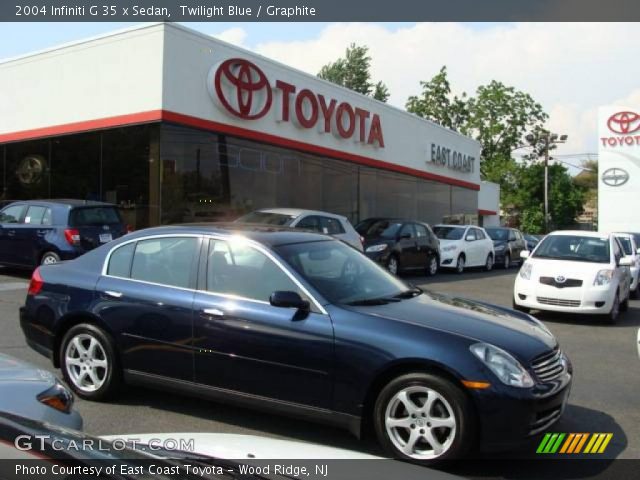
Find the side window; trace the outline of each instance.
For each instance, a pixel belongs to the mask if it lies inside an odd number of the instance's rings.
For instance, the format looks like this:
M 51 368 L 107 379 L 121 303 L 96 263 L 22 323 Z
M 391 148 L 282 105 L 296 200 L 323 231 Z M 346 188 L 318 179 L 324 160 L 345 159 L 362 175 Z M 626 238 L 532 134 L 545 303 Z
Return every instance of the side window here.
M 236 296 L 249 299 L 268 302 L 271 294 L 275 291 L 293 291 L 302 295 L 297 286 L 285 272 L 272 260 L 266 255 L 252 246 L 242 242 L 229 242 L 218 240 L 210 240 L 207 268 L 207 280 L 206 289 L 211 292 Z
M 131 270 L 131 278 L 138 280 L 176 287 L 188 288 L 190 284 L 191 272 L 194 256 L 198 249 L 198 239 L 194 237 L 167 237 L 139 241 L 136 245 Z
M 622 257 L 622 250 L 619 243 L 618 239 L 614 237 L 613 240 L 613 251 L 616 261 L 619 261 Z
M 511 241 L 516 241 L 518 238 L 515 230 L 509 230 L 509 235 L 508 240 Z
M 327 217 L 321 217 L 321 223 L 322 233 L 333 235 L 346 233 L 341 223 L 338 219 Z
M 477 239 L 475 231 L 475 229 L 471 228 L 469 228 L 465 236 L 465 240 L 470 241 L 474 241 Z
M 311 230 L 316 232 L 323 233 L 320 217 L 316 216 L 307 216 L 301 220 L 296 224 L 295 228 Z
M 424 238 L 428 238 L 428 234 L 427 230 L 424 226 L 419 224 L 415 224 L 414 228 L 415 226 L 416 235 L 419 239 Z
M 29 206 L 26 215 L 24 219 L 24 224 L 37 225 L 41 225 L 42 223 L 43 217 L 47 208 L 40 206 Z
M 399 233 L 401 239 L 404 235 L 409 234 L 409 238 L 413 238 L 412 239 L 416 237 L 416 233 L 412 224 L 404 224 Z
M 52 215 L 52 211 L 50 208 L 46 208 L 45 212 L 42 219 L 42 225 L 49 226 L 53 225 Z
M 475 235 L 477 240 L 481 240 L 486 239 L 486 236 L 482 230 L 474 228 Z
M 0 223 L 19 223 L 21 220 L 25 209 L 25 205 L 10 205 L 0 213 Z
M 133 256 L 135 246 L 135 242 L 131 242 L 113 251 L 110 257 L 107 271 L 107 275 L 125 278 L 129 278 L 131 269 L 131 263 Z

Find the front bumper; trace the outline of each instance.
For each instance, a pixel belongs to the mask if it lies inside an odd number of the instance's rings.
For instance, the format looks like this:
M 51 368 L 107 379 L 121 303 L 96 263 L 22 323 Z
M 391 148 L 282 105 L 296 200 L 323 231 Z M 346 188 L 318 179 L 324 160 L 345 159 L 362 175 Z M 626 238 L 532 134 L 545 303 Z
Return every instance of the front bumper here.
M 387 263 L 391 252 L 390 252 L 389 248 L 388 248 L 381 252 L 365 252 L 365 255 L 372 260 L 380 264 L 381 265 L 386 266 Z
M 514 286 L 514 303 L 518 306 L 531 309 L 571 313 L 598 314 L 608 314 L 611 310 L 617 289 L 612 286 L 600 287 L 585 285 L 578 287 L 571 287 L 559 288 L 549 285 L 540 284 L 537 277 L 533 277 L 529 280 L 524 280 L 518 273 Z
M 455 268 L 457 264 L 457 260 L 459 256 L 460 252 L 457 250 L 451 250 L 449 251 L 441 251 L 440 258 L 440 267 L 447 268 Z
M 560 419 L 567 405 L 572 383 L 572 373 L 566 372 L 563 376 L 553 382 L 537 385 L 530 389 L 521 389 L 499 385 L 486 390 L 476 390 L 472 391 L 480 419 L 481 437 L 480 449 L 486 452 L 490 451 L 511 450 L 516 446 L 527 442 L 531 437 L 547 430 Z

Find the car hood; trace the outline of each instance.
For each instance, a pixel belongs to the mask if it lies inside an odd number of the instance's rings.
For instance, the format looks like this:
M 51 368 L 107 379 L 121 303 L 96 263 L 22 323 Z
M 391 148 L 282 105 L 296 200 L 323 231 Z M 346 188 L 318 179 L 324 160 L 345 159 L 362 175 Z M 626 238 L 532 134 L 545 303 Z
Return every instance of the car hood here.
M 365 248 L 369 246 L 383 244 L 392 245 L 394 242 L 394 240 L 386 238 L 378 237 L 364 237 L 364 246 Z
M 7 382 L 27 382 L 25 381 L 48 383 L 52 384 L 56 381 L 53 374 L 45 370 L 40 369 L 28 363 L 4 354 L 0 354 L 0 384 Z
M 350 307 L 362 313 L 439 330 L 466 337 L 475 341 L 490 343 L 503 349 L 518 357 L 520 361 L 529 362 L 539 355 L 557 347 L 557 341 L 541 322 L 530 316 L 507 308 L 468 299 L 426 291 L 422 294 L 412 299 L 375 306 Z
M 583 280 L 583 282 L 593 282 L 598 271 L 605 269 L 611 269 L 614 267 L 607 263 L 600 263 L 558 260 L 534 258 L 527 261 L 532 263 L 532 278 L 538 279 L 543 276 L 555 277 L 559 276 L 563 276 L 567 278 L 578 279 Z
M 237 460 L 249 458 L 256 459 L 282 459 L 285 455 L 287 459 L 379 459 L 379 457 L 355 451 L 302 442 L 276 439 L 252 435 L 212 433 L 147 433 L 143 434 L 131 434 L 104 436 L 103 439 L 111 441 L 118 439 L 148 445 L 150 441 L 157 445 L 161 445 L 164 440 L 177 441 L 183 440 L 187 442 L 193 440 L 193 448 L 192 453 L 196 453 L 219 459 L 233 459 Z
M 493 243 L 494 247 L 500 246 L 502 245 L 506 245 L 507 242 L 503 240 L 493 240 Z

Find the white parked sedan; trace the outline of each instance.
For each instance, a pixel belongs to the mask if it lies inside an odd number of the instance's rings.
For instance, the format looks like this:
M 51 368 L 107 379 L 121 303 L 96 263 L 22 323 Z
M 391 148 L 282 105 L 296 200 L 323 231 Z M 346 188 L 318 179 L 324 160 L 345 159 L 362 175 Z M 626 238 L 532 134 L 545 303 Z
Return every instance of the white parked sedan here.
M 638 287 L 640 272 L 640 252 L 634 235 L 629 233 L 614 233 L 615 236 L 619 241 L 623 249 L 625 255 L 631 259 L 631 264 L 630 268 L 631 276 L 631 296 L 634 298 L 638 298 L 640 291 Z
M 432 229 L 440 241 L 440 266 L 444 268 L 455 268 L 458 273 L 462 273 L 466 267 L 475 267 L 484 266 L 487 271 L 493 268 L 495 257 L 493 242 L 485 230 L 480 227 L 468 225 L 437 225 Z
M 628 306 L 631 278 L 630 271 L 631 259 L 625 256 L 621 245 L 614 235 L 582 231 L 558 231 L 547 235 L 531 254 L 525 251 L 520 254 L 526 260 L 515 279 L 513 303 L 515 309 L 527 311 L 532 309 L 602 315 L 611 323 L 615 322 L 620 311 L 625 311 Z

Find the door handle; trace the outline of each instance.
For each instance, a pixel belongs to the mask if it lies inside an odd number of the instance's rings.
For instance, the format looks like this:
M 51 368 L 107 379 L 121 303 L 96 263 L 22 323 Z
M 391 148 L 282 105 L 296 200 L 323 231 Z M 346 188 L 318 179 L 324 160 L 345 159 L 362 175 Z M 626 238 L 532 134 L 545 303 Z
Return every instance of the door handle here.
M 105 293 L 104 294 L 110 297 L 116 298 L 120 298 L 124 295 L 123 294 L 122 292 L 107 290 L 103 292 Z
M 225 313 L 221 310 L 214 308 L 207 308 L 209 309 L 204 309 L 202 310 L 202 314 L 206 316 L 210 316 L 223 317 Z
M 15 236 L 16 232 L 15 230 L 9 230 L 7 233 L 7 235 L 12 237 Z

